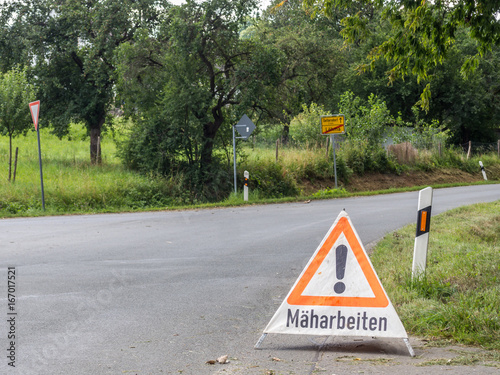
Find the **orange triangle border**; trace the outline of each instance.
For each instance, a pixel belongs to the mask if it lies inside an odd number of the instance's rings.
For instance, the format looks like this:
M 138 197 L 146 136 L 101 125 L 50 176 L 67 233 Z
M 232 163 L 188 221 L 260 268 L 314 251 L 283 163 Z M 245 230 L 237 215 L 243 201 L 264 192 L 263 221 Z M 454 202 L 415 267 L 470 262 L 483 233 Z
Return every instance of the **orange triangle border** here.
M 389 305 L 389 300 L 365 252 L 363 247 L 357 237 L 350 222 L 347 217 L 341 217 L 335 226 L 331 231 L 312 261 L 311 261 L 291 292 L 287 299 L 288 305 L 315 306 L 361 307 L 377 307 L 384 308 Z M 374 297 L 352 297 L 330 296 L 310 296 L 302 294 L 320 266 L 342 233 L 343 233 L 372 290 Z

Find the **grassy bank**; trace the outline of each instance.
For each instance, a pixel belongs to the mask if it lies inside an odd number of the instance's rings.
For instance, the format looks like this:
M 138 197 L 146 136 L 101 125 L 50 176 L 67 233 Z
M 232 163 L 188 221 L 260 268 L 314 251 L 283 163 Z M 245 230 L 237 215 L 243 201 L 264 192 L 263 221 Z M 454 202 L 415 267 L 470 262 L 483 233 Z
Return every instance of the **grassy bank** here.
M 399 314 L 409 334 L 416 335 L 438 341 L 448 340 L 469 345 L 476 345 L 491 349 L 500 350 L 500 274 L 500 201 L 489 204 L 480 204 L 456 209 L 432 218 L 429 246 L 428 263 L 425 277 L 416 281 L 411 281 L 411 270 L 415 229 L 413 225 L 397 231 L 385 237 L 376 247 L 371 258 L 380 278 Z
M 46 212 L 42 210 L 37 138 L 35 131 L 14 139 L 14 147 L 20 147 L 15 182 L 8 182 L 8 138 L 0 135 L 0 217 L 49 215 L 54 214 L 113 212 L 180 208 L 189 206 L 206 207 L 236 205 L 244 204 L 241 194 L 229 196 L 225 201 L 209 204 L 197 201 L 194 196 L 185 186 L 182 175 L 167 178 L 137 173 L 124 167 L 116 154 L 116 145 L 111 135 L 106 135 L 102 140 L 103 164 L 97 167 L 89 164 L 89 141 L 82 127 L 75 125 L 70 130 L 70 138 L 60 140 L 42 128 L 41 139 Z M 401 165 L 379 153 L 373 156 L 377 162 L 357 147 L 339 149 L 337 160 L 339 181 L 339 188 L 335 189 L 331 149 L 329 154 L 323 149 L 280 147 L 277 162 L 275 147 L 253 147 L 247 142 L 241 150 L 238 161 L 238 170 L 241 187 L 243 170 L 250 170 L 250 202 L 255 203 L 265 203 L 341 197 L 364 194 L 374 194 L 417 189 L 422 186 L 445 186 L 474 183 L 482 180 L 477 156 L 467 161 L 463 155 L 455 153 L 446 153 L 440 157 L 425 151 L 410 165 Z M 500 180 L 500 160 L 494 153 L 480 156 L 487 167 L 490 180 Z M 228 181 L 232 181 L 232 166 L 228 166 Z M 383 171 L 385 165 L 388 169 L 388 173 Z M 436 178 L 430 178 L 434 172 Z
M 46 214 L 107 212 L 126 211 L 144 208 L 165 207 L 171 204 L 182 204 L 188 201 L 184 198 L 178 181 L 142 175 L 124 168 L 116 155 L 115 142 L 109 136 L 102 139 L 103 164 L 99 166 L 89 165 L 89 141 L 85 137 L 85 130 L 76 126 L 71 130 L 71 140 L 67 139 L 60 140 L 45 130 L 41 130 L 41 142 Z M 41 198 L 41 187 L 36 133 L 30 132 L 27 136 L 14 139 L 14 148 L 19 147 L 16 178 L 14 182 L 8 182 L 8 137 L 0 137 L 0 215 L 4 217 L 25 215 L 34 216 L 43 214 Z

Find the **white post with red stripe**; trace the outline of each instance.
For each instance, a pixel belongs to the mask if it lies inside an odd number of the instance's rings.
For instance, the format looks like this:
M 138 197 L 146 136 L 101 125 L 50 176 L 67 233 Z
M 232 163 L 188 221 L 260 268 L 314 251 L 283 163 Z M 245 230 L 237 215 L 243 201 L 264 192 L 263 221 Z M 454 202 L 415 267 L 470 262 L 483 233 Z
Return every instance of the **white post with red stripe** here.
M 420 277 L 424 274 L 426 269 L 429 234 L 432 201 L 433 195 L 433 191 L 431 187 L 429 187 L 419 191 L 417 224 L 414 248 L 414 254 L 412 268 L 412 279 Z

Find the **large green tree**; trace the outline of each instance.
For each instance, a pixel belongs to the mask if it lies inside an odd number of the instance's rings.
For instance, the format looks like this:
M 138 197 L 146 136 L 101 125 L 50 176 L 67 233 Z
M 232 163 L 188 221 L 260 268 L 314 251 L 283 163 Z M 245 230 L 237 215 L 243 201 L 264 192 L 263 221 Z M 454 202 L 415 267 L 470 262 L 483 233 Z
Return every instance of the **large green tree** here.
M 218 198 L 227 192 L 231 179 L 222 175 L 229 169 L 220 167 L 221 158 L 224 154 L 223 146 L 231 143 L 231 127 L 244 113 L 250 110 L 262 86 L 270 85 L 279 78 L 279 62 L 275 57 L 275 51 L 250 38 L 241 38 L 240 33 L 257 5 L 254 0 L 210 0 L 199 3 L 189 0 L 185 5 L 172 7 L 156 34 L 142 30 L 140 40 L 126 44 L 119 50 L 120 72 L 119 94 L 127 114 L 134 116 L 138 124 L 124 150 L 125 158 L 131 166 L 170 175 L 180 172 L 187 176 L 191 190 L 200 198 Z
M 332 108 L 339 99 L 341 92 L 337 89 L 339 73 L 347 67 L 349 51 L 342 51 L 342 39 L 338 32 L 339 28 L 338 21 L 321 15 L 311 18 L 311 14 L 303 10 L 301 0 L 290 0 L 282 4 L 276 0 L 269 7 L 258 20 L 245 30 L 245 34 L 274 50 L 279 63 L 279 80 L 272 86 L 262 86 L 260 95 L 255 95 L 259 100 L 254 103 L 254 107 L 261 117 L 269 122 L 283 124 L 284 141 L 288 136 L 289 122 L 302 111 L 303 106 L 313 103 Z
M 380 9 L 383 19 L 390 22 L 391 28 L 383 42 L 373 48 L 370 54 L 370 63 L 366 64 L 363 69 L 372 68 L 378 59 L 386 59 L 391 65 L 388 74 L 390 83 L 408 75 L 415 75 L 418 81 L 428 83 L 421 94 L 421 104 L 428 109 L 432 86 L 428 82 L 436 67 L 444 62 L 454 44 L 459 30 L 465 27 L 477 44 L 477 53 L 465 60 L 461 67 L 462 74 L 466 76 L 478 66 L 479 60 L 495 46 L 500 44 L 500 2 L 496 0 L 459 0 L 455 1 L 439 0 L 435 1 L 417 0 L 393 0 L 389 1 L 377 0 L 304 0 L 305 5 L 315 7 L 317 11 L 333 16 L 343 9 L 351 7 L 353 4 Z M 370 32 L 368 25 L 369 19 L 362 11 L 343 18 L 343 35 L 350 43 L 356 43 Z
M 38 97 L 43 103 L 44 115 L 49 119 L 56 133 L 61 136 L 67 133 L 69 122 L 83 122 L 87 128 L 90 136 L 90 154 L 91 162 L 96 163 L 100 161 L 98 142 L 114 98 L 115 66 L 113 61 L 114 51 L 120 44 L 133 39 L 137 29 L 146 26 L 154 28 L 159 12 L 162 8 L 156 0 L 23 0 L 3 3 L 1 17 L 4 23 L 0 35 L 0 52 L 14 62 L 21 57 L 25 61 L 17 61 L 31 68 L 33 77 L 37 78 Z M 19 48 L 19 58 L 13 52 L 14 48 Z

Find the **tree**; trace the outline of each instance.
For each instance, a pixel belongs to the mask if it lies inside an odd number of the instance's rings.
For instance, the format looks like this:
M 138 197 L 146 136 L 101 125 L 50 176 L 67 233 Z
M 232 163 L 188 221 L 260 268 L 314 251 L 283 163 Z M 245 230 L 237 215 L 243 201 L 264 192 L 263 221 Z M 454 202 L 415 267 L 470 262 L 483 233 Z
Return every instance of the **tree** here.
M 493 130 L 499 129 L 500 119 L 500 47 L 493 47 L 492 52 L 483 58 L 475 70 L 469 74 L 468 79 L 464 80 L 460 73 L 460 68 L 466 60 L 477 53 L 476 44 L 462 29 L 457 35 L 456 42 L 449 52 L 446 63 L 436 68 L 431 84 L 432 96 L 428 112 L 425 116 L 426 120 L 435 119 L 452 131 L 452 142 L 456 144 L 462 144 L 471 140 L 481 142 L 491 142 L 497 139 Z
M 128 164 L 137 168 L 172 175 L 180 172 L 187 176 L 190 189 L 200 198 L 221 198 L 228 190 L 230 179 L 226 178 L 220 166 L 221 150 L 231 137 L 231 127 L 254 103 L 261 86 L 271 84 L 278 76 L 277 62 L 272 50 L 251 39 L 240 38 L 240 32 L 245 26 L 246 20 L 256 8 L 255 0 L 212 0 L 199 3 L 189 0 L 185 5 L 172 7 L 155 35 L 143 29 L 140 40 L 123 45 L 119 53 L 120 67 L 119 94 L 128 115 L 134 116 L 138 124 L 124 151 L 124 156 Z
M 385 2 L 381 0 L 303 0 L 306 6 L 315 6 L 317 10 L 332 16 L 339 10 L 357 4 L 376 7 L 382 10 L 382 17 L 390 22 L 392 27 L 384 42 L 374 47 L 370 54 L 370 63 L 360 67 L 365 70 L 373 67 L 376 60 L 383 58 L 391 62 L 392 67 L 388 72 L 389 81 L 392 82 L 409 74 L 416 76 L 419 82 L 427 82 L 436 67 L 443 63 L 455 41 L 459 28 L 466 28 L 478 45 L 478 53 L 463 62 L 461 70 L 465 77 L 478 66 L 480 57 L 484 57 L 496 45 L 500 45 L 500 22 L 498 18 L 500 10 L 500 3 L 496 0 L 472 0 L 442 1 L 396 0 Z M 364 13 L 359 12 L 345 17 L 342 21 L 344 28 L 342 32 L 347 41 L 353 43 L 357 42 L 368 33 L 367 25 L 368 19 Z M 421 105 L 428 109 L 431 92 L 429 82 L 421 94 Z
M 0 131 L 5 135 L 9 135 L 9 169 L 8 180 L 11 181 L 12 161 L 12 142 L 14 137 L 21 134 L 25 134 L 32 124 L 30 120 L 30 112 L 27 105 L 34 99 L 33 90 L 32 86 L 27 81 L 25 71 L 17 69 L 14 69 L 4 74 L 0 73 Z
M 281 61 L 280 81 L 276 87 L 269 87 L 265 103 L 260 103 L 260 107 L 270 118 L 286 124 L 295 116 L 299 114 L 304 105 L 314 103 L 331 107 L 337 102 L 335 86 L 340 71 L 346 68 L 346 59 L 347 51 L 342 51 L 342 39 L 338 32 L 338 22 L 319 15 L 312 19 L 310 15 L 302 9 L 300 0 L 290 0 L 277 8 L 279 4 L 276 0 L 264 14 L 262 20 L 255 27 L 254 38 L 258 38 L 261 42 L 274 48 L 277 52 Z
M 27 60 L 22 62 L 31 68 L 33 77 L 37 77 L 38 97 L 44 104 L 44 111 L 55 131 L 60 136 L 66 134 L 70 122 L 83 122 L 87 128 L 90 135 L 90 158 L 92 163 L 99 163 L 101 158 L 98 148 L 98 140 L 106 122 L 108 113 L 114 99 L 115 67 L 113 59 L 115 49 L 122 43 L 132 40 L 137 29 L 146 25 L 153 28 L 162 7 L 154 0 L 90 0 L 86 1 L 62 0 L 25 0 L 2 5 L 2 19 L 5 23 L 1 35 L 5 37 L 0 40 L 1 53 L 12 51 L 13 43 L 4 38 L 15 36 L 16 46 L 23 45 L 22 54 Z

